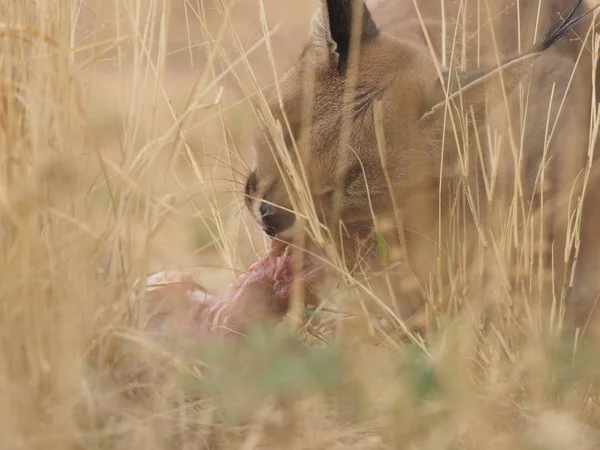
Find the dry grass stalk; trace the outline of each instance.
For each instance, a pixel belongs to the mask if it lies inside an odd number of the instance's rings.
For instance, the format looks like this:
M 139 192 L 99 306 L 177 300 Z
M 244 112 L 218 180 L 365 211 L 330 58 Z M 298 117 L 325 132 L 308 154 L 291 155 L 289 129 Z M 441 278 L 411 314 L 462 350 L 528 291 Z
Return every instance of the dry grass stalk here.
M 307 159 L 306 141 L 295 142 L 292 154 L 285 150 L 284 131 L 291 126 L 272 117 L 261 89 L 271 71 L 276 75 L 274 2 L 251 3 L 260 18 L 261 37 L 248 45 L 236 25 L 235 11 L 249 2 L 187 1 L 180 5 L 164 0 L 115 0 L 111 5 L 61 0 L 40 0 L 34 3 L 13 1 L 0 5 L 0 446 L 12 449 L 58 448 L 363 449 L 412 448 L 595 448 L 599 445 L 597 326 L 591 319 L 582 329 L 565 331 L 563 319 L 581 242 L 582 208 L 581 196 L 596 199 L 595 141 L 600 121 L 597 105 L 591 101 L 590 147 L 577 185 L 568 187 L 558 201 L 548 205 L 546 184 L 554 176 L 542 170 L 535 179 L 541 190 L 539 208 L 530 208 L 517 179 L 508 186 L 501 182 L 502 171 L 519 169 L 525 139 L 516 131 L 508 166 L 496 152 L 504 142 L 491 128 L 487 138 L 491 165 L 476 186 L 465 176 L 447 200 L 453 207 L 446 241 L 455 265 L 447 284 L 436 278 L 418 288 L 429 297 L 421 325 L 431 331 L 426 342 L 407 328 L 387 287 L 379 292 L 362 266 L 347 267 L 335 244 L 342 231 L 323 228 L 306 183 L 308 175 L 293 162 Z M 253 119 L 271 139 L 273 153 L 281 156 L 281 167 L 294 209 L 306 224 L 301 235 L 324 255 L 341 288 L 302 312 L 301 291 L 294 298 L 294 311 L 309 315 L 293 334 L 284 326 L 274 330 L 254 330 L 236 352 L 217 342 L 196 342 L 179 336 L 157 341 L 141 331 L 146 320 L 145 296 L 131 296 L 135 281 L 154 269 L 172 265 L 154 254 L 156 248 L 175 245 L 191 216 L 206 229 L 196 246 L 210 249 L 191 261 L 172 250 L 180 266 L 199 265 L 198 277 L 222 289 L 262 251 L 263 239 L 243 209 L 242 185 L 248 175 L 240 122 Z M 89 100 L 83 81 L 109 54 L 116 65 L 107 69 L 124 93 L 110 144 L 94 121 L 100 107 Z M 186 55 L 193 55 L 200 39 L 205 59 L 190 65 L 201 70 L 179 105 L 171 102 L 173 48 L 169 36 L 184 30 Z M 551 248 L 542 248 L 550 211 L 567 210 L 568 227 Z M 382 272 L 389 284 L 404 269 L 402 248 L 361 248 L 361 253 L 385 254 L 396 262 Z M 115 27 L 98 36 L 83 25 L 89 10 L 109 9 Z M 552 278 L 543 258 L 563 266 L 563 279 L 553 279 L 562 296 L 548 298 L 545 281 Z M 478 161 L 465 150 L 457 169 L 466 176 Z M 249 115 L 235 116 L 237 102 L 252 98 L 256 106 Z M 177 7 L 184 8 L 185 26 L 170 26 Z M 465 231 L 465 219 L 481 217 L 472 236 Z M 385 136 L 378 125 L 378 157 L 384 158 Z M 378 223 L 382 230 L 403 227 L 398 213 L 392 223 Z M 254 54 L 263 51 L 268 70 L 253 64 Z M 598 37 L 590 31 L 588 50 L 598 53 Z M 553 133 L 555 117 L 541 118 L 549 135 Z M 310 94 L 314 74 L 306 72 L 305 86 Z M 448 117 L 448 126 L 461 130 L 462 122 Z M 466 238 L 475 243 L 475 255 L 467 253 Z M 483 216 L 491 212 L 501 217 L 490 224 Z M 530 102 L 523 83 L 523 109 Z M 483 157 L 483 143 L 475 143 L 476 153 Z M 405 291 L 414 290 L 414 280 L 408 278 Z M 457 33 L 444 22 L 443 33 Z

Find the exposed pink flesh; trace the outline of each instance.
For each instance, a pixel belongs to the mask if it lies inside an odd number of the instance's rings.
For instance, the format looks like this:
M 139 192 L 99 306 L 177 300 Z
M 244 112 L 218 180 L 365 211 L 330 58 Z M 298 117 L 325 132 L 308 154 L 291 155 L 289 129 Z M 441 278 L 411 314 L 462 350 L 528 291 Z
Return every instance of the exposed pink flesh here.
M 148 292 L 152 301 L 158 304 L 157 313 L 170 317 L 170 326 L 184 328 L 200 336 L 244 333 L 252 323 L 281 320 L 287 311 L 294 278 L 292 248 L 283 242 L 273 241 L 272 248 L 262 259 L 251 265 L 247 272 L 239 277 L 226 291 L 216 295 L 208 295 L 201 286 L 194 282 L 190 274 L 179 272 L 161 272 L 148 278 Z M 305 257 L 300 274 L 302 282 L 309 290 L 319 281 L 322 267 Z M 156 327 L 149 323 L 150 330 Z M 151 288 L 150 281 L 156 286 Z M 156 288 L 157 283 L 163 285 Z

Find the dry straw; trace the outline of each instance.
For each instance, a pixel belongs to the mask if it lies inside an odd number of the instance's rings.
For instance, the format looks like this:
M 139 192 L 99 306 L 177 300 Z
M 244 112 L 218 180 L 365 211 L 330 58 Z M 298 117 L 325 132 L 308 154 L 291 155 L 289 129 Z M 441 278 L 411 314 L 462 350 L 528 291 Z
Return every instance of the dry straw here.
M 273 43 L 281 31 L 268 14 L 276 2 L 120 0 L 91 3 L 75 0 L 6 1 L 0 7 L 0 447 L 8 449 L 182 449 L 391 449 L 471 449 L 597 448 L 600 443 L 599 389 L 594 326 L 564 332 L 563 321 L 571 279 L 580 246 L 581 196 L 597 182 L 593 149 L 600 116 L 592 101 L 590 148 L 580 183 L 552 205 L 531 211 L 516 179 L 501 220 L 488 229 L 480 214 L 493 212 L 501 169 L 493 164 L 478 192 L 465 179 L 453 202 L 448 258 L 457 262 L 448 286 L 433 278 L 423 291 L 428 297 L 425 319 L 432 332 L 427 342 L 412 332 L 383 295 L 374 292 L 361 272 L 344 266 L 334 244 L 339 230 L 326 230 L 318 221 L 303 171 L 292 163 L 305 158 L 307 149 L 295 143 L 292 156 L 283 146 L 282 132 L 289 124 L 276 122 L 266 107 L 254 55 L 265 50 L 269 72 L 279 77 Z M 297 238 L 315 241 L 341 286 L 302 322 L 292 321 L 297 335 L 290 337 L 289 328 L 255 331 L 237 354 L 219 342 L 204 346 L 178 338 L 156 341 L 139 331 L 145 319 L 142 295 L 132 295 L 134 283 L 151 270 L 169 265 L 196 266 L 199 277 L 222 288 L 262 253 L 265 241 L 243 209 L 242 185 L 248 172 L 247 157 L 236 134 L 249 119 L 273 138 L 272 151 L 280 156 L 284 177 L 305 232 Z M 542 281 L 548 276 L 537 251 L 544 230 L 538 218 L 569 206 L 571 213 L 565 241 L 555 243 L 551 257 L 566 262 L 560 298 L 543 298 Z M 110 89 L 128 91 L 115 116 L 109 144 L 94 118 L 103 112 L 90 99 L 85 80 L 110 57 Z M 170 35 L 184 31 L 183 52 L 193 61 L 186 67 L 197 75 L 180 105 L 171 103 L 169 62 L 174 53 Z M 187 258 L 193 251 L 157 255 L 155 249 L 175 245 L 193 217 L 195 230 L 203 228 L 195 259 Z M 261 36 L 250 44 L 239 36 L 233 14 L 244 6 L 258 14 Z M 463 223 L 466 216 L 477 219 L 476 255 L 467 255 Z M 96 32 L 88 20 L 103 12 L 111 17 L 109 26 Z M 304 312 L 300 288 L 293 296 L 295 320 Z M 251 97 L 256 107 L 238 118 L 235 109 Z M 184 28 L 173 30 L 171 19 L 183 9 Z M 590 30 L 587 48 L 598 54 L 598 37 Z M 461 154 L 459 171 L 467 172 L 471 154 Z M 513 141 L 517 171 L 523 144 Z M 381 157 L 386 139 L 376 118 Z M 488 265 L 495 276 L 483 283 L 481 274 Z M 462 128 L 455 120 L 459 115 L 448 115 L 448 126 Z M 542 169 L 536 178 L 542 186 L 548 176 Z M 554 122 L 547 118 L 547 135 L 552 136 Z M 197 49 L 205 56 L 201 62 L 192 59 Z M 243 95 L 233 99 L 229 92 L 235 89 Z

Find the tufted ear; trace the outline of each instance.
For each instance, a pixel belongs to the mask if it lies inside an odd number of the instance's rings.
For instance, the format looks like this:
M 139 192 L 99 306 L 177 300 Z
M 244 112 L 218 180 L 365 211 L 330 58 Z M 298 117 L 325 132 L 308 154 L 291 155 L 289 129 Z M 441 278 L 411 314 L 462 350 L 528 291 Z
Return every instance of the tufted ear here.
M 497 68 L 475 69 L 462 72 L 448 72 L 444 73 L 441 80 L 436 80 L 429 91 L 427 100 L 428 108 L 421 120 L 424 121 L 439 120 L 439 116 L 443 114 L 448 103 L 456 103 L 462 106 L 464 112 L 468 113 L 472 110 L 478 115 L 483 112 L 486 100 L 489 96 L 491 90 L 502 85 L 507 92 L 512 91 L 526 75 L 534 62 L 542 53 L 564 37 L 571 29 L 585 18 L 589 12 L 580 16 L 577 13 L 584 0 L 576 0 L 572 9 L 564 18 L 552 25 L 541 42 L 525 54 L 509 59 Z
M 322 0 L 321 8 L 313 20 L 313 29 L 311 43 L 316 47 L 324 51 L 331 62 L 337 64 L 338 71 L 343 75 L 346 69 L 350 50 L 352 31 L 354 20 L 360 20 L 360 42 L 365 42 L 379 35 L 379 30 L 363 0 Z

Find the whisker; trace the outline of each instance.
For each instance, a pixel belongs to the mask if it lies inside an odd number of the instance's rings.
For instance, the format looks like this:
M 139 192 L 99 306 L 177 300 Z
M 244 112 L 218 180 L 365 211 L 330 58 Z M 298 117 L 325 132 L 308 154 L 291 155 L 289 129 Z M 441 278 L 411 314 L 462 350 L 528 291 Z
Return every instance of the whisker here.
M 213 155 L 205 154 L 204 156 L 211 158 L 217 161 L 222 164 L 222 166 L 230 169 L 245 179 L 248 175 L 247 174 L 242 172 L 234 167 L 230 164 L 222 160 L 218 157 Z
M 234 215 L 235 218 L 239 218 L 237 217 L 242 213 L 245 208 L 245 206 L 243 203 Z
M 241 181 L 225 178 L 211 178 L 210 182 L 211 181 L 217 181 L 228 182 L 240 185 L 241 186 L 245 186 L 245 183 Z
M 223 213 L 228 209 L 234 206 L 238 206 L 238 202 L 234 200 L 225 205 L 221 207 L 221 213 Z M 242 206 L 243 208 L 243 205 Z
M 219 194 L 243 194 L 243 192 L 239 190 L 226 190 L 222 191 L 219 191 Z

